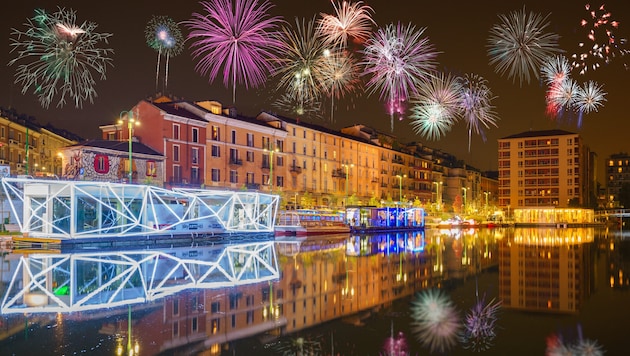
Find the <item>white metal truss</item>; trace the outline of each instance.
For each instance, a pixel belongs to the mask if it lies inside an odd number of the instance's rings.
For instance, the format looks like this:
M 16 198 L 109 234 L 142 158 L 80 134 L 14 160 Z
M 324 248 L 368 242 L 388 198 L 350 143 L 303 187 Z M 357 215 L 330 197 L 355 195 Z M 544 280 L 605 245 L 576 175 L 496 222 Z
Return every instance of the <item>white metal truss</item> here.
M 21 232 L 31 237 L 63 239 L 104 238 L 127 236 L 140 236 L 263 232 L 273 232 L 279 197 L 274 195 L 243 191 L 191 189 L 179 189 L 169 190 L 153 186 L 102 182 L 39 180 L 15 178 L 2 178 L 2 189 L 7 199 L 15 221 L 19 226 Z
M 3 298 L 0 310 L 2 314 L 56 312 L 64 313 L 108 308 L 157 300 L 186 289 L 210 289 L 249 284 L 278 279 L 279 275 L 276 251 L 272 241 L 198 247 L 170 248 L 165 250 L 50 254 L 35 254 L 22 256 Z

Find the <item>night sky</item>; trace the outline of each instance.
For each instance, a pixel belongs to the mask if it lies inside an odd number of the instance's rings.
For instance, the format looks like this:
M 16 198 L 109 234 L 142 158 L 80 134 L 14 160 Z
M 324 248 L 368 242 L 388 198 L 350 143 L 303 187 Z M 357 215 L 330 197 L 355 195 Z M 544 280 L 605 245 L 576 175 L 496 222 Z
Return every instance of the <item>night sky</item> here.
M 145 27 L 153 15 L 166 15 L 178 22 L 190 19 L 193 12 L 205 12 L 197 1 L 160 2 L 114 1 L 58 1 L 15 1 L 3 13 L 2 37 L 4 50 L 0 51 L 1 73 L 0 106 L 14 108 L 19 112 L 33 116 L 42 124 L 50 123 L 88 138 L 100 137 L 99 125 L 114 123 L 122 110 L 127 110 L 140 100 L 156 93 L 155 78 L 157 53 L 145 44 Z M 586 115 L 582 127 L 578 128 L 575 120 L 551 120 L 545 113 L 545 85 L 536 80 L 522 85 L 505 76 L 499 76 L 489 64 L 486 45 L 490 28 L 499 21 L 497 15 L 523 9 L 549 16 L 550 30 L 561 36 L 560 47 L 568 55 L 574 53 L 578 42 L 586 40 L 585 30 L 580 27 L 580 20 L 588 15 L 581 1 L 557 1 L 541 0 L 521 2 L 505 1 L 364 1 L 374 9 L 374 19 L 379 26 L 400 22 L 426 28 L 425 34 L 440 53 L 437 58 L 439 70 L 455 74 L 474 73 L 484 77 L 497 98 L 493 102 L 499 117 L 498 128 L 488 129 L 485 143 L 479 136 L 473 135 L 472 148 L 469 154 L 465 122 L 459 122 L 441 141 L 429 141 L 414 134 L 408 120 L 396 121 L 393 135 L 406 142 L 416 141 L 451 153 L 482 170 L 497 170 L 497 139 L 527 130 L 561 129 L 579 133 L 599 158 L 598 173 L 603 172 L 604 158 L 613 153 L 630 151 L 627 137 L 630 130 L 629 115 L 624 108 L 630 98 L 627 93 L 630 74 L 623 66 L 630 58 L 622 57 L 586 76 L 572 75 L 580 84 L 587 80 L 594 80 L 604 85 L 607 100 L 599 111 Z M 98 96 L 93 104 L 85 102 L 82 109 L 75 108 L 73 102 L 57 109 L 54 102 L 48 110 L 42 109 L 33 93 L 21 94 L 21 87 L 14 83 L 15 66 L 5 66 L 16 55 L 9 53 L 11 28 L 21 28 L 37 7 L 55 13 L 57 6 L 74 9 L 77 15 L 77 25 L 87 20 L 98 24 L 97 32 L 113 33 L 108 47 L 114 49 L 113 66 L 107 69 L 107 80 L 97 80 L 96 89 Z M 231 88 L 225 88 L 220 77 L 212 83 L 194 71 L 195 62 L 186 45 L 183 53 L 171 59 L 168 80 L 168 93 L 187 100 L 217 100 L 226 105 L 232 105 Z M 335 129 L 356 123 L 363 123 L 389 133 L 390 119 L 377 95 L 362 93 L 351 101 L 347 100 L 335 112 Z M 309 19 L 321 12 L 335 14 L 329 0 L 291 1 L 273 0 L 272 14 L 280 16 L 293 25 L 296 17 Z M 239 85 L 236 96 L 236 106 L 240 114 L 254 116 L 262 110 L 274 110 L 265 99 L 265 88 L 249 91 Z M 630 7 L 627 0 L 605 1 L 606 8 L 620 24 L 616 38 L 630 38 Z M 181 26 L 184 36 L 188 35 L 188 28 Z M 330 125 L 325 119 L 314 123 Z M 602 2 L 590 4 L 599 7 Z

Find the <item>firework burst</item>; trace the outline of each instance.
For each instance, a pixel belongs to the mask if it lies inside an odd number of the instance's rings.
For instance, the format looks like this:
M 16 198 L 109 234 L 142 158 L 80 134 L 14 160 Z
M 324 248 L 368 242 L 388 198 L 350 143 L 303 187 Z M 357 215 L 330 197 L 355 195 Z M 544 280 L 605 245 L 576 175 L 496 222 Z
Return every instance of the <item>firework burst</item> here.
M 428 290 L 418 295 L 412 303 L 413 331 L 416 337 L 424 346 L 429 348 L 431 352 L 439 352 L 443 353 L 447 351 L 457 343 L 458 333 L 460 328 L 459 317 L 455 308 L 449 298 L 438 290 Z
M 199 60 L 195 67 L 197 71 L 203 75 L 209 75 L 210 82 L 214 80 L 223 67 L 223 83 L 227 88 L 231 81 L 233 89 L 233 101 L 235 102 L 236 83 L 245 84 L 246 88 L 261 86 L 266 80 L 267 74 L 273 72 L 274 68 L 273 64 L 277 59 L 277 50 L 282 46 L 274 31 L 281 21 L 281 17 L 269 16 L 268 11 L 274 6 L 267 1 L 247 0 L 213 0 L 208 2 L 202 1 L 201 4 L 208 14 L 192 13 L 192 19 L 184 23 L 191 31 L 187 39 L 192 40 L 191 47 L 193 57 Z
M 50 14 L 43 10 L 37 9 L 33 18 L 27 19 L 24 30 L 12 29 L 11 51 L 18 55 L 9 62 L 9 66 L 16 64 L 15 83 L 22 84 L 22 95 L 32 89 L 43 108 L 48 108 L 53 100 L 57 100 L 57 107 L 65 105 L 67 98 L 72 99 L 76 107 L 81 107 L 84 101 L 89 100 L 91 104 L 97 95 L 93 73 L 98 74 L 103 81 L 106 77 L 106 69 L 112 62 L 111 56 L 113 49 L 99 48 L 102 43 L 107 43 L 111 34 L 96 33 L 97 24 L 90 22 L 83 22 L 80 26 L 76 25 L 76 12 L 60 8 L 57 12 Z
M 326 44 L 338 47 L 345 47 L 349 39 L 362 43 L 371 36 L 372 26 L 376 24 L 372 18 L 373 10 L 370 6 L 364 5 L 362 1 L 351 3 L 344 0 L 340 5 L 332 2 L 336 15 L 321 13 L 321 18 L 318 22 L 318 30 L 322 35 Z
M 539 71 L 546 58 L 560 52 L 558 46 L 559 36 L 551 32 L 545 32 L 548 25 L 547 19 L 550 15 L 544 16 L 531 12 L 527 13 L 524 7 L 522 11 L 514 11 L 507 15 L 503 14 L 499 15 L 500 22 L 492 27 L 487 43 L 490 65 L 494 65 L 497 73 L 501 75 L 507 74 L 515 83 L 517 77 L 521 86 L 525 82 L 529 83 L 532 74 L 538 79 Z
M 308 119 L 315 119 L 317 120 L 322 119 L 322 110 L 320 100 L 298 100 L 293 96 L 287 93 L 285 93 L 271 103 L 271 105 L 280 111 L 285 113 L 288 115 L 296 115 L 301 118 Z
M 578 43 L 579 51 L 571 56 L 572 60 L 572 68 L 581 74 L 585 74 L 589 70 L 595 70 L 600 67 L 602 63 L 608 64 L 614 59 L 626 56 L 630 51 L 627 47 L 627 40 L 624 38 L 618 38 L 615 33 L 619 27 L 619 22 L 613 19 L 611 13 L 602 5 L 598 8 L 593 7 L 589 4 L 584 5 L 589 16 L 581 20 L 580 25 L 587 30 L 586 36 L 588 41 Z M 628 64 L 623 61 L 623 65 L 627 70 Z
M 361 83 L 359 77 L 359 72 L 354 57 L 347 51 L 341 49 L 336 51 L 324 51 L 324 57 L 321 70 L 322 77 L 320 81 L 326 94 L 331 100 L 331 123 L 333 120 L 334 106 L 335 100 L 343 97 L 347 94 L 351 93 L 358 89 Z
M 553 335 L 547 339 L 546 355 L 553 356 L 579 355 L 590 356 L 603 356 L 605 353 L 602 346 L 596 341 L 579 337 L 578 342 L 570 343 L 565 342 L 561 336 Z
M 367 42 L 363 51 L 364 59 L 364 70 L 363 74 L 370 77 L 366 85 L 371 93 L 379 90 L 381 99 L 385 99 L 388 104 L 392 131 L 393 131 L 394 107 L 406 101 L 410 93 L 415 93 L 416 86 L 420 84 L 423 79 L 427 78 L 436 66 L 435 60 L 438 54 L 427 37 L 423 37 L 424 28 L 417 29 L 412 24 L 405 26 L 399 23 L 395 25 L 391 24 L 384 28 L 379 29 Z
M 462 87 L 460 82 L 457 78 L 439 73 L 431 76 L 431 78 L 425 81 L 418 87 L 418 91 L 411 101 L 413 105 L 411 111 L 411 124 L 416 132 L 428 139 L 438 140 L 443 135 L 450 130 L 453 124 L 457 121 L 461 111 L 463 99 L 461 95 L 462 91 Z
M 501 306 L 501 301 L 498 302 L 493 299 L 489 303 L 485 304 L 483 299 L 473 306 L 466 316 L 464 322 L 464 330 L 462 336 L 462 341 L 465 348 L 470 349 L 475 352 L 479 352 L 484 351 L 490 348 L 496 336 L 496 330 L 497 314 Z
M 163 53 L 166 57 L 165 80 L 164 86 L 166 90 L 168 80 L 168 69 L 170 57 L 174 57 L 180 54 L 183 48 L 183 36 L 176 22 L 172 19 L 166 16 L 153 16 L 145 28 L 145 37 L 148 46 L 158 52 L 156 71 L 156 91 L 158 87 L 158 82 L 160 62 L 160 58 Z
M 294 98 L 290 100 L 297 103 L 298 111 L 302 111 L 300 107 L 310 102 L 319 101 L 324 85 L 326 65 L 327 61 L 324 44 L 316 31 L 314 18 L 307 22 L 304 18 L 300 21 L 296 17 L 296 25 L 295 29 L 283 25 L 281 41 L 283 57 L 278 59 L 280 64 L 276 73 L 279 78 L 278 89 L 283 89 L 288 96 Z
M 461 113 L 468 127 L 468 138 L 469 140 L 468 149 L 470 153 L 471 137 L 472 132 L 482 136 L 483 141 L 486 141 L 484 129 L 488 129 L 492 126 L 497 127 L 496 121 L 499 119 L 494 111 L 494 107 L 491 102 L 495 98 L 487 84 L 487 80 L 480 76 L 473 74 L 467 74 L 461 78 Z

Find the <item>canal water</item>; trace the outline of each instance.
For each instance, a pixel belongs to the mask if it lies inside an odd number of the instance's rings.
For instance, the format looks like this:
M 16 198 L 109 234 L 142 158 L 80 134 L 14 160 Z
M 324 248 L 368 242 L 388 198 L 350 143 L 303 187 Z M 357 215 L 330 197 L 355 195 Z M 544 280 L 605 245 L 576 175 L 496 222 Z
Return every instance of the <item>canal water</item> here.
M 123 355 L 427 355 L 432 354 L 545 355 L 570 350 L 577 355 L 580 347 L 609 355 L 627 355 L 627 327 L 630 316 L 630 237 L 618 231 L 589 228 L 540 229 L 532 228 L 430 230 L 372 235 L 336 235 L 299 239 L 214 244 L 202 241 L 191 246 L 174 246 L 158 250 L 3 251 L 0 274 L 2 302 L 0 321 L 0 354 L 5 355 Z M 472 314 L 473 306 L 495 306 L 486 313 Z

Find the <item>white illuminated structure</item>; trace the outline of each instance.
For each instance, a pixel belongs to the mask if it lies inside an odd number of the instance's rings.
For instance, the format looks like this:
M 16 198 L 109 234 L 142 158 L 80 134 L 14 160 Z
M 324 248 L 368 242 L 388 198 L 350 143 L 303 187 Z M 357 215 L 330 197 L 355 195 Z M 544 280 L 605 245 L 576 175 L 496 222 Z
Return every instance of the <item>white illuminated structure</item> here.
M 123 239 L 134 236 L 140 237 L 188 235 L 203 236 L 226 233 L 273 233 L 279 197 L 275 195 L 243 191 L 192 189 L 178 189 L 170 190 L 148 185 L 124 184 L 103 182 L 43 180 L 12 178 L 3 178 L 1 184 L 12 213 L 12 218 L 25 236 L 63 240 L 72 239 Z
M 274 240 L 257 242 L 197 247 L 179 247 L 160 250 L 104 251 L 84 253 L 41 253 L 22 256 L 5 293 L 0 308 L 1 314 L 22 313 L 64 313 L 116 307 L 153 301 L 187 289 L 210 289 L 243 285 L 280 279 Z

